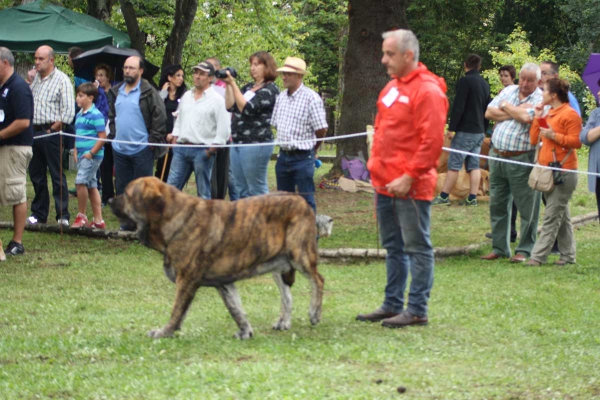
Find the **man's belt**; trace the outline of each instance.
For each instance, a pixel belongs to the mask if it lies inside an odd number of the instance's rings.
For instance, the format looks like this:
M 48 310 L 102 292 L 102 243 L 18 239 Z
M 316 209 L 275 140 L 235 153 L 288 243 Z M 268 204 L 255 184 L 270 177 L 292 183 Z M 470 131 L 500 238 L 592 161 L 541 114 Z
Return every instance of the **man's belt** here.
M 289 150 L 281 149 L 280 152 L 284 153 L 287 155 L 303 155 L 307 154 L 311 152 L 311 150 L 307 150 L 293 149 Z
M 535 150 L 519 151 L 502 151 L 495 149 L 495 152 L 501 157 L 505 157 L 505 158 L 509 157 L 513 157 L 529 153 Z
M 35 124 L 33 125 L 34 131 L 46 131 L 50 129 L 51 129 L 52 124 L 50 123 L 46 123 L 48 124 L 43 124 L 37 125 Z

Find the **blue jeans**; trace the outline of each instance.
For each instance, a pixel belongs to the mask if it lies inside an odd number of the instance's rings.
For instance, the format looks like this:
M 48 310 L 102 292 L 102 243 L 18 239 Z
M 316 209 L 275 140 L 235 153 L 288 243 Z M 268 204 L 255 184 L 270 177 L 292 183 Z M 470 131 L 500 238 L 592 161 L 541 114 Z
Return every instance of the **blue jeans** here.
M 482 145 L 484 138 L 484 133 L 479 134 L 462 132 L 457 132 L 451 142 L 451 148 L 476 154 L 480 154 Z M 469 172 L 473 170 L 480 169 L 479 157 L 473 156 L 468 156 L 460 153 L 450 152 L 448 163 L 448 170 L 457 171 L 461 170 L 464 162 L 466 171 Z
M 239 199 L 257 195 L 265 194 L 269 193 L 267 177 L 267 170 L 271 154 L 273 153 L 274 145 L 269 145 L 244 147 L 233 147 L 230 151 L 230 163 L 235 185 L 235 190 Z
M 94 188 L 98 188 L 97 175 L 103 158 L 95 158 L 89 159 L 84 157 L 80 157 L 77 164 L 78 171 L 75 180 L 75 185 L 85 185 L 89 189 Z
M 313 209 L 316 213 L 314 175 L 315 164 L 314 159 L 314 151 L 310 150 L 305 151 L 287 152 L 282 150 L 279 154 L 275 167 L 277 184 L 277 189 L 289 192 L 296 192 L 296 186 L 299 193 Z
M 376 194 L 377 213 L 382 245 L 387 251 L 386 261 L 387 279 L 385 290 L 385 299 L 382 307 L 385 311 L 398 313 L 403 310 L 404 302 L 404 292 L 406 288 L 409 269 L 412 277 L 408 298 L 408 304 L 406 308 L 411 314 L 421 317 L 427 316 L 428 309 L 427 305 L 433 284 L 434 270 L 434 257 L 433 248 L 430 238 L 430 213 L 431 203 L 426 201 L 397 198 Z
M 143 150 L 133 155 L 128 155 L 122 154 L 113 149 L 113 154 L 115 167 L 116 183 L 116 194 L 118 195 L 123 194 L 126 187 L 130 182 L 140 177 L 153 176 L 154 158 L 154 152 L 152 148 L 148 146 Z
M 206 152 L 206 148 L 190 147 L 175 147 L 173 150 L 173 157 L 170 172 L 167 183 L 176 187 L 181 191 L 193 171 L 195 175 L 197 188 L 197 193 L 198 197 L 209 200 L 211 199 L 211 182 L 212 170 L 215 158 L 214 156 L 209 157 Z

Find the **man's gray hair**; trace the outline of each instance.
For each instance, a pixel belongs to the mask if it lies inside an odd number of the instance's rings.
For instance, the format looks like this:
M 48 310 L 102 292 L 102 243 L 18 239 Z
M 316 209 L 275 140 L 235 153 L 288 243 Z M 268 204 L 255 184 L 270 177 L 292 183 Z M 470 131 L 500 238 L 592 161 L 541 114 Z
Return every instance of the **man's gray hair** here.
M 412 31 L 403 29 L 397 29 L 399 30 L 389 31 L 382 34 L 383 39 L 394 38 L 396 39 L 396 43 L 401 53 L 404 53 L 408 50 L 412 51 L 414 55 L 414 61 L 417 62 L 419 61 L 419 44 L 418 40 L 416 36 Z
M 541 70 L 539 66 L 537 64 L 533 63 L 527 63 L 522 66 L 520 73 L 526 72 L 534 72 L 536 75 L 536 79 L 539 81 L 541 78 Z
M 15 60 L 12 53 L 8 48 L 4 47 L 0 47 L 0 61 L 8 61 L 9 65 L 13 68 Z

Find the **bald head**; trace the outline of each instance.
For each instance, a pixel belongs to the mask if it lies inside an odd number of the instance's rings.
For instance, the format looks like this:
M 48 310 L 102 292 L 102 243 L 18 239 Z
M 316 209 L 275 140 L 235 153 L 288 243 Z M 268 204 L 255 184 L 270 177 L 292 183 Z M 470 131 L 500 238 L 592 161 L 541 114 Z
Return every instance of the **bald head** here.
M 54 50 L 49 46 L 45 45 L 38 48 L 35 53 L 35 68 L 42 78 L 47 76 L 54 71 Z

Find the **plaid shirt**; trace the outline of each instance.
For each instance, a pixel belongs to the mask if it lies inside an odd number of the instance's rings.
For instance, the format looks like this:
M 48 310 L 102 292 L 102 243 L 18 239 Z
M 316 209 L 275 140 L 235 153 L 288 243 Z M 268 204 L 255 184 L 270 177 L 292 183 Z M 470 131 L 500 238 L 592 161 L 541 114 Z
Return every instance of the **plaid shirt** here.
M 68 76 L 56 68 L 46 78 L 41 79 L 40 74 L 37 73 L 31 86 L 34 99 L 34 109 L 33 124 L 38 125 L 53 123 L 56 121 L 61 121 L 66 124 L 72 124 L 75 116 L 75 98 L 72 84 Z
M 527 151 L 534 150 L 535 146 L 531 145 L 529 136 L 530 124 L 523 124 L 514 119 L 511 119 L 497 123 L 493 133 L 492 140 L 494 148 L 500 151 Z M 512 85 L 501 91 L 490 103 L 487 107 L 498 107 L 503 100 L 510 104 L 516 106 L 526 103 L 530 104 L 534 107 L 542 102 L 542 91 L 538 88 L 531 94 L 522 100 L 519 99 L 519 89 L 518 85 Z M 528 112 L 533 120 L 534 115 L 534 110 L 532 107 Z
M 294 145 L 287 145 L 283 146 L 284 150 L 309 150 L 313 149 L 316 143 L 315 138 L 315 131 L 328 128 L 325 111 L 322 100 L 317 93 L 301 84 L 300 86 L 293 94 L 289 95 L 287 89 L 277 97 L 271 120 L 271 124 L 277 129 L 277 139 L 281 142 L 290 142 L 304 140 L 310 140 Z

